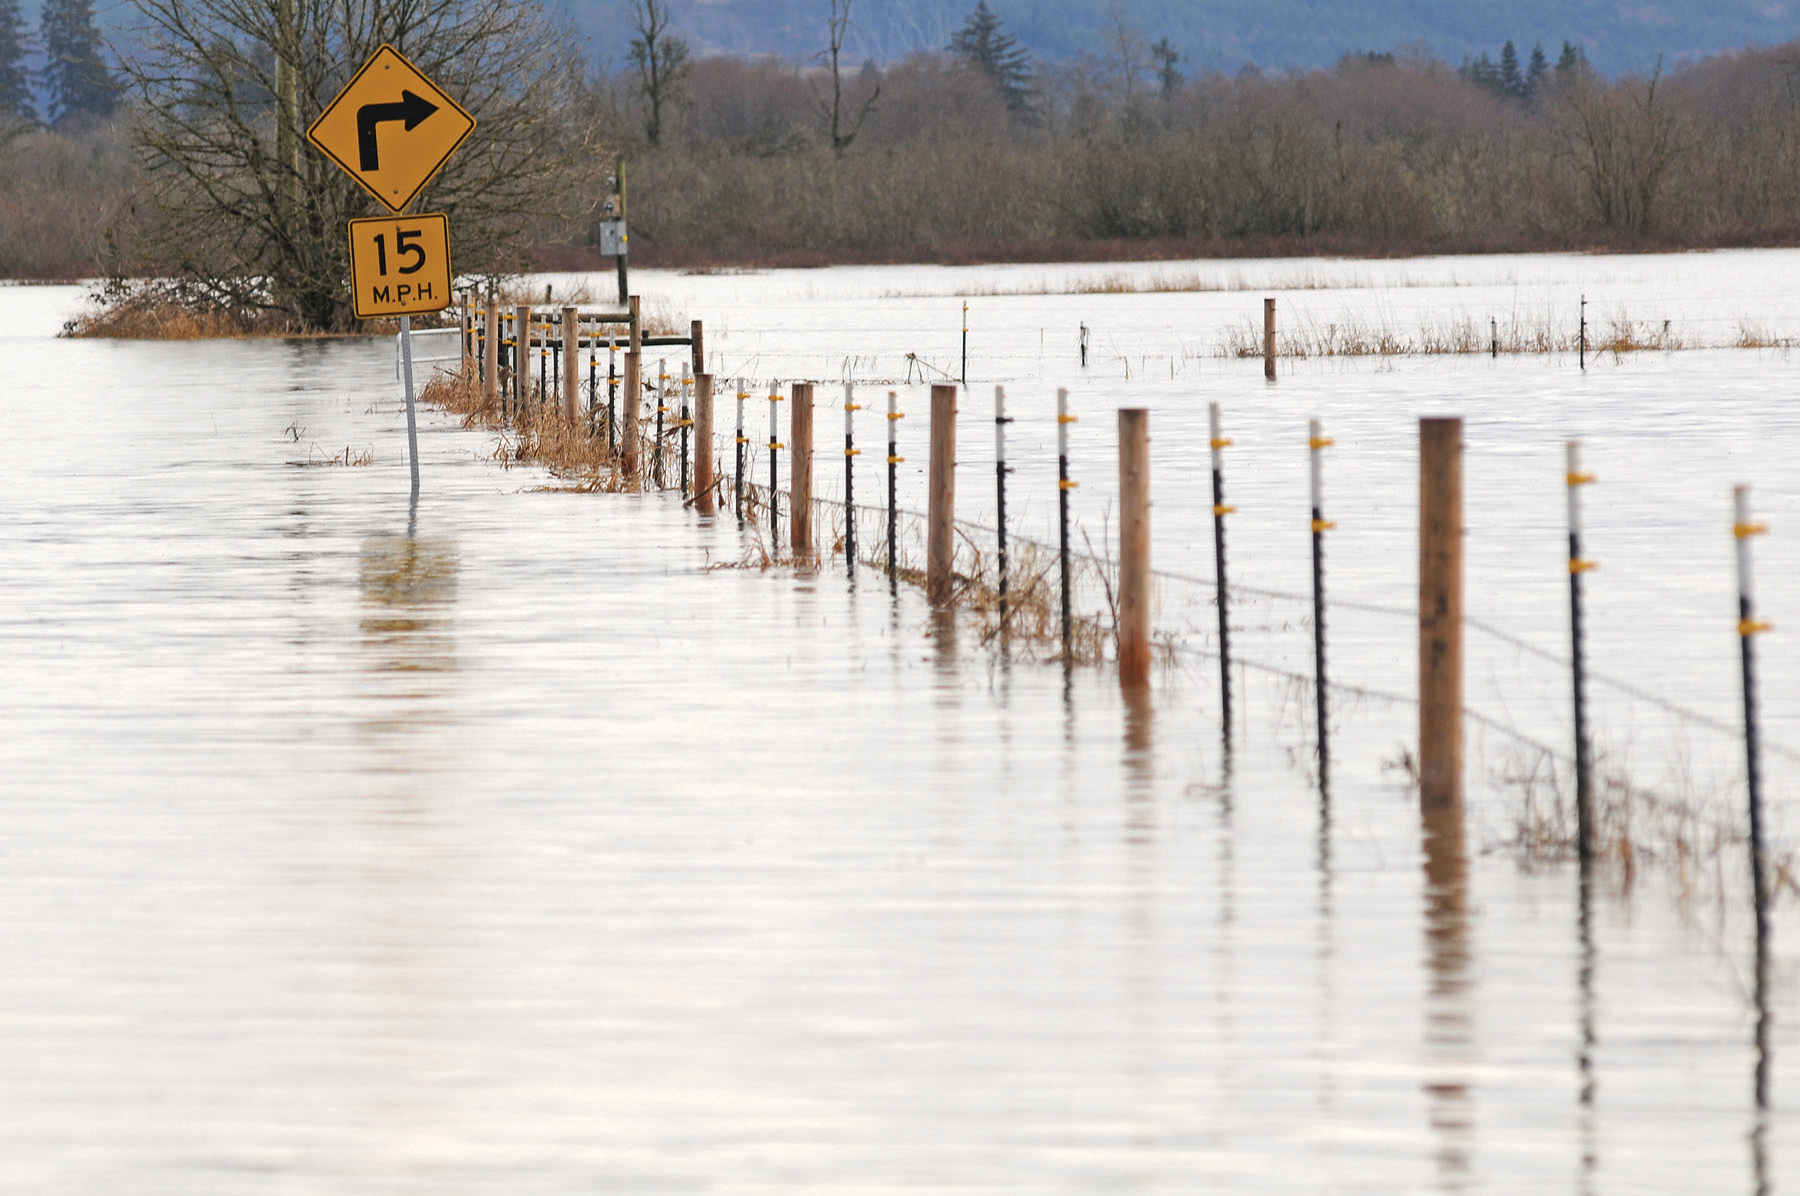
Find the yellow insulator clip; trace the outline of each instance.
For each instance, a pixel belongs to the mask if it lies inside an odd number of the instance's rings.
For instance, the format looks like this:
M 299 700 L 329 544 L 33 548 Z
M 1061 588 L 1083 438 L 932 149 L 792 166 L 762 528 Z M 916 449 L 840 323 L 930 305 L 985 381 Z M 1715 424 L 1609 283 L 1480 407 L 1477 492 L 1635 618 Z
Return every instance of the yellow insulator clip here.
M 1057 417 L 1058 424 L 1062 424 L 1078 422 L 1078 416 L 1067 414 L 1059 414 Z
M 1761 522 L 1756 523 L 1740 523 L 1734 524 L 1734 536 L 1740 539 L 1768 533 L 1768 524 Z
M 1589 473 L 1568 472 L 1566 476 L 1567 486 L 1572 487 L 1594 483 L 1597 479 L 1596 475 Z
M 655 409 L 656 412 L 660 414 L 667 414 L 671 409 L 665 406 L 658 405 Z
M 678 427 L 689 427 L 693 426 L 694 422 L 691 418 L 682 417 L 678 422 Z
M 767 446 L 772 450 L 783 450 L 787 447 L 784 443 L 771 440 Z
M 862 409 L 862 405 L 853 403 L 848 403 L 843 406 L 843 410 L 850 412 L 858 411 Z
M 1311 530 L 1315 533 L 1319 533 L 1336 528 L 1336 522 L 1320 519 L 1315 519 L 1311 521 Z
M 905 418 L 905 412 L 891 412 L 887 414 L 887 418 L 891 421 L 898 420 Z
M 736 437 L 736 443 L 739 445 L 753 443 L 749 438 L 739 435 L 741 436 Z
M 852 457 L 857 455 L 861 455 L 861 450 L 853 448 L 847 448 L 845 451 L 845 457 Z
M 889 455 L 887 459 L 887 463 L 892 464 L 897 464 L 905 462 L 905 458 L 900 456 Z
M 1234 443 L 1232 439 L 1228 438 L 1213 438 L 1210 442 L 1210 447 L 1214 450 L 1219 450 L 1232 445 Z
M 1059 489 L 1064 490 L 1071 490 L 1079 487 L 1079 482 L 1069 479 L 1059 479 Z
M 1237 508 L 1233 505 L 1215 504 L 1213 507 L 1213 513 L 1215 517 L 1220 517 L 1235 512 Z
M 1738 632 L 1742 638 L 1773 630 L 1773 624 L 1767 621 L 1751 620 L 1740 620 L 1738 624 Z
M 1578 574 L 1596 569 L 1600 566 L 1597 561 L 1573 558 L 1568 561 L 1568 569 L 1571 574 Z
M 1333 439 L 1321 437 L 1309 438 L 1309 449 L 1318 450 L 1334 446 L 1335 442 Z

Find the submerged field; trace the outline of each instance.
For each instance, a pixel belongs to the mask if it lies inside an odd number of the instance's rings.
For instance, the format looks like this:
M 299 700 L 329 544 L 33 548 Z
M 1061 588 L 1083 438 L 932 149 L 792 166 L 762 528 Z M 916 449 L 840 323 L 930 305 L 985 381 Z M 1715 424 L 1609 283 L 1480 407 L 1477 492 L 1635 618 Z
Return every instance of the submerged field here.
M 537 469 L 495 461 L 496 435 L 426 409 L 421 503 L 410 510 L 392 342 L 115 342 L 55 340 L 77 291 L 2 288 L 14 423 L 0 608 L 6 650 L 5 981 L 0 987 L 0 1177 L 16 1187 L 235 1192 L 249 1167 L 274 1191 L 600 1189 L 893 1191 L 1750 1190 L 1800 1176 L 1793 1094 L 1800 1010 L 1788 891 L 1777 903 L 1761 1111 L 1744 885 L 1729 487 L 1747 481 L 1774 534 L 1757 541 L 1772 844 L 1794 850 L 1800 671 L 1787 627 L 1800 607 L 1800 425 L 1787 406 L 1794 361 L 1779 347 L 1534 355 L 1307 356 L 1265 384 L 1259 363 L 1220 353 L 1275 294 L 1288 327 L 1419 328 L 1517 318 L 1558 330 L 1619 314 L 1692 344 L 1723 345 L 1746 320 L 1780 344 L 1800 333 L 1786 252 L 1659 257 L 1181 264 L 1182 290 L 1150 285 L 1168 266 L 846 269 L 731 275 L 633 274 L 654 311 L 705 320 L 711 371 L 748 382 L 745 437 L 766 445 L 769 382 L 817 381 L 821 446 L 842 430 L 840 381 L 856 386 L 857 501 L 879 507 L 885 391 L 900 393 L 901 507 L 923 509 L 925 382 L 961 373 L 961 303 L 969 302 L 969 384 L 959 422 L 958 512 L 992 529 L 994 384 L 1007 387 L 1012 533 L 1054 540 L 1054 388 L 1071 389 L 1075 517 L 1100 556 L 1115 532 L 1114 408 L 1148 406 L 1163 662 L 1148 701 L 1125 701 L 1104 664 L 1064 671 L 1035 651 L 1008 652 L 868 571 L 743 568 L 762 532 L 696 516 L 671 494 L 584 493 Z M 1472 766 L 1461 850 L 1420 817 L 1411 784 L 1417 418 L 1465 416 Z M 1585 902 L 1566 845 L 1567 620 L 1562 443 L 1586 445 L 1592 663 L 1603 770 L 1644 794 Z M 1310 751 L 1310 641 L 1306 419 L 1324 421 L 1334 745 L 1327 788 Z M 1239 701 L 1222 726 L 1213 625 L 1207 403 L 1223 406 Z M 819 453 L 820 495 L 841 501 L 840 457 Z M 721 386 L 719 455 L 731 462 L 732 389 Z

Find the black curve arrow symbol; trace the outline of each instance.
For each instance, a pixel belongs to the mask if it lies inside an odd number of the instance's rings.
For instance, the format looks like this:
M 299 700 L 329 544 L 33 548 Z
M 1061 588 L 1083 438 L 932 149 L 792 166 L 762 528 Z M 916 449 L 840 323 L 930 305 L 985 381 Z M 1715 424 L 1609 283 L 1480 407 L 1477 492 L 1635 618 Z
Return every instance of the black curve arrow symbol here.
M 378 146 L 376 133 L 378 124 L 393 121 L 404 121 L 405 130 L 410 131 L 438 110 L 438 106 L 408 90 L 402 90 L 402 102 L 363 105 L 358 111 L 357 116 L 360 162 L 360 168 L 365 171 L 379 170 Z

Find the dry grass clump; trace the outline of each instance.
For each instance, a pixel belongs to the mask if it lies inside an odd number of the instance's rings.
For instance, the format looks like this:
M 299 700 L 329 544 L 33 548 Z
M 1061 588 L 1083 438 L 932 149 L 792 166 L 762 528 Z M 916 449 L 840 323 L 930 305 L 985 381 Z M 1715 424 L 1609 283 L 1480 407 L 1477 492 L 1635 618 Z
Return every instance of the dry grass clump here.
M 420 399 L 461 416 L 464 427 L 488 427 L 502 433 L 493 455 L 504 466 L 527 464 L 543 466 L 555 476 L 587 489 L 612 489 L 614 469 L 603 427 L 584 414 L 572 423 L 563 417 L 555 402 L 529 398 L 518 411 L 502 410 L 499 402 L 489 403 L 475 371 L 466 363 L 454 373 L 439 373 L 421 390 Z M 510 380 L 503 378 L 501 394 Z
M 1623 768 L 1608 762 L 1606 751 L 1598 749 L 1594 763 L 1593 815 L 1595 860 L 1615 866 L 1627 885 L 1644 863 L 1655 863 L 1669 871 L 1686 897 L 1704 891 L 1724 893 L 1733 882 L 1737 861 L 1747 850 L 1747 834 L 1734 804 L 1742 796 L 1733 785 L 1702 785 L 1684 771 L 1666 792 L 1632 784 Z M 1507 845 L 1535 862 L 1573 859 L 1578 851 L 1573 769 L 1543 746 L 1519 742 L 1506 752 L 1493 772 L 1494 783 L 1515 799 Z M 1794 851 L 1775 853 L 1770 860 L 1770 896 L 1773 900 L 1784 891 L 1800 897 L 1800 876 Z
M 64 325 L 62 333 L 66 337 L 159 340 L 239 339 L 246 338 L 326 338 L 342 336 L 391 335 L 398 331 L 397 320 L 366 321 L 356 333 L 329 333 L 305 328 L 293 315 L 270 308 L 246 306 L 223 301 L 197 284 L 169 279 L 136 280 L 109 277 L 87 295 L 89 309 Z M 449 312 L 414 317 L 415 328 L 439 327 L 455 323 Z
M 1577 352 L 1580 346 L 1579 327 L 1566 328 L 1548 315 L 1529 317 L 1514 313 L 1505 321 L 1484 322 L 1469 316 L 1444 322 L 1425 321 L 1416 331 L 1405 331 L 1388 322 L 1373 322 L 1356 317 L 1324 322 L 1303 319 L 1295 326 L 1278 332 L 1277 353 L 1283 358 L 1508 354 L 1523 355 Z M 1621 311 L 1603 327 L 1590 325 L 1587 350 L 1590 354 L 1671 351 L 1697 347 L 1672 330 L 1671 322 L 1635 321 Z M 1219 353 L 1223 357 L 1256 358 L 1262 355 L 1261 325 L 1248 322 L 1229 331 Z M 1736 347 L 1753 347 L 1743 334 L 1739 336 Z
M 1746 317 L 1740 317 L 1736 334 L 1730 343 L 1730 347 L 1747 349 L 1791 349 L 1798 343 L 1795 337 L 1784 337 L 1771 331 L 1765 326 Z

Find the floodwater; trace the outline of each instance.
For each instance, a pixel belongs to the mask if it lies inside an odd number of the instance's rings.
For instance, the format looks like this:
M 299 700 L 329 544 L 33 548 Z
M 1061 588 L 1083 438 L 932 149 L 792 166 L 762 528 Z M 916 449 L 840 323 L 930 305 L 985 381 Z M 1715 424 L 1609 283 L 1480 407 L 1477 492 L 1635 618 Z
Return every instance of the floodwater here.
M 972 305 L 958 509 L 992 521 L 992 384 L 1008 386 L 1014 531 L 1047 538 L 1054 510 L 1053 388 L 1072 390 L 1077 518 L 1102 550 L 1116 475 L 1112 409 L 1151 408 L 1154 550 L 1173 653 L 1147 697 L 1124 699 L 1104 668 L 1062 669 L 998 650 L 870 573 L 747 569 L 735 519 L 699 520 L 672 495 L 585 495 L 492 459 L 493 437 L 422 411 L 423 497 L 411 509 L 391 343 L 145 344 L 58 341 L 74 289 L 0 288 L 8 423 L 1 545 L 0 1190 L 44 1192 L 1141 1191 L 1760 1192 L 1800 1186 L 1800 974 L 1783 897 L 1759 987 L 1743 876 L 1730 485 L 1755 485 L 1759 598 L 1771 844 L 1793 851 L 1800 671 L 1786 626 L 1800 607 L 1800 442 L 1785 351 L 1720 349 L 1601 358 L 1316 359 L 1285 364 L 1280 382 L 1206 347 L 1255 316 L 1266 283 L 1297 320 L 1559 309 L 1585 290 L 1596 315 L 1800 335 L 1791 253 L 1672 257 L 1202 264 L 1226 289 L 1185 294 L 1041 294 L 1073 276 L 1176 268 L 831 271 L 635 279 L 669 313 L 706 319 L 710 367 L 754 381 L 851 378 L 874 407 L 894 383 L 909 414 L 902 504 L 919 505 L 926 401 L 904 354 L 960 371 L 961 302 Z M 1520 735 L 1562 750 L 1568 736 L 1562 439 L 1586 443 L 1593 668 L 1629 687 L 1597 685 L 1597 737 L 1613 765 L 1697 811 L 1684 859 L 1644 827 L 1642 857 L 1593 876 L 1514 845 L 1532 801 Z M 1470 631 L 1471 799 L 1463 821 L 1422 820 L 1399 760 L 1411 735 L 1417 417 L 1465 415 L 1470 612 L 1509 638 Z M 1232 726 L 1222 729 L 1210 624 L 1206 402 L 1224 408 L 1234 582 L 1306 593 L 1305 419 L 1325 420 L 1330 557 L 1334 756 L 1323 792 L 1310 753 L 1310 634 L 1304 602 L 1247 592 Z M 870 409 L 857 426 L 871 464 L 886 422 Z M 746 435 L 766 441 L 767 402 L 749 403 Z M 1074 355 L 1079 323 L 1094 329 L 1086 372 Z M 843 493 L 821 452 L 820 492 Z

